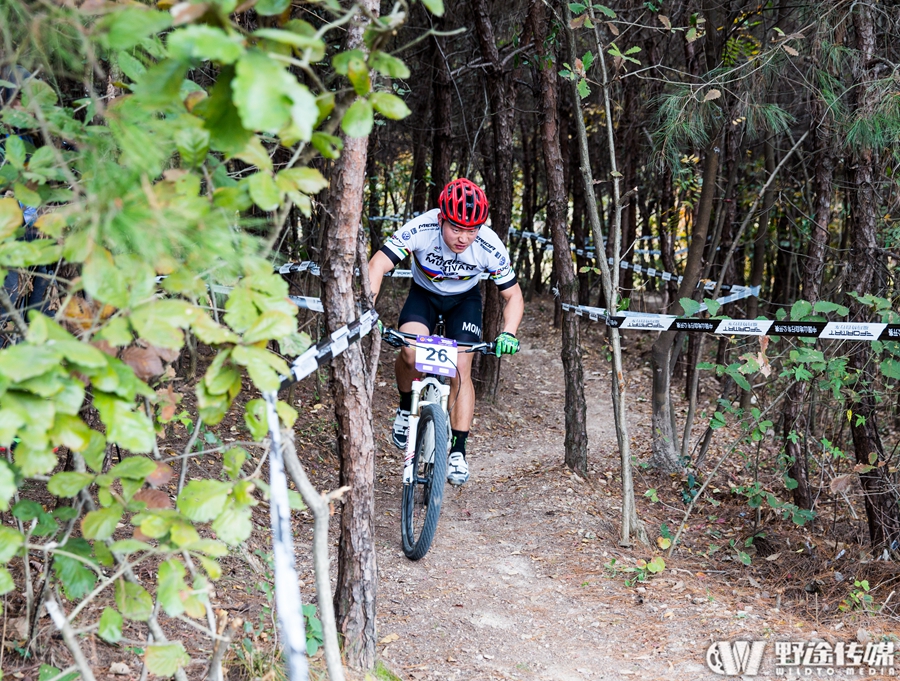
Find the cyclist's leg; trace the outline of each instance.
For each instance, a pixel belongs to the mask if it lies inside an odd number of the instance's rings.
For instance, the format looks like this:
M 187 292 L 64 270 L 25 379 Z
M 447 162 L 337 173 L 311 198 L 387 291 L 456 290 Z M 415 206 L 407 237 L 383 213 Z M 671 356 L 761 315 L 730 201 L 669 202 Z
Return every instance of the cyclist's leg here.
M 444 313 L 449 337 L 461 342 L 475 343 L 481 341 L 482 301 L 479 286 L 474 286 L 466 295 L 459 298 L 453 307 Z M 451 411 L 451 429 L 458 431 L 468 431 L 474 414 L 475 398 L 474 386 L 471 379 L 471 370 L 473 357 L 472 353 L 459 353 L 457 363 L 457 376 L 451 379 L 450 407 Z
M 436 324 L 438 312 L 432 302 L 431 297 L 425 289 L 413 283 L 406 301 L 400 313 L 398 322 L 399 330 L 406 333 L 412 333 L 420 335 L 429 335 Z M 403 347 L 395 360 L 395 371 L 398 388 L 401 392 L 410 392 L 412 381 L 420 376 L 419 372 L 415 369 L 415 348 Z

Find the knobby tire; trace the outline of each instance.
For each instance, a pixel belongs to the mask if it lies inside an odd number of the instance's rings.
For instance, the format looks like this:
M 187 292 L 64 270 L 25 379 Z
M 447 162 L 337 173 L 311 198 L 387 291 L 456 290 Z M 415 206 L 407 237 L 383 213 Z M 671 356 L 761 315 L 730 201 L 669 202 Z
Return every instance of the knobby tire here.
M 419 560 L 427 553 L 435 534 L 440 514 L 447 474 L 448 439 L 447 416 L 438 404 L 427 404 L 422 407 L 416 438 L 413 466 L 415 479 L 412 483 L 403 485 L 401 513 L 401 534 L 404 554 L 411 560 Z M 433 465 L 424 463 L 429 451 L 434 451 Z

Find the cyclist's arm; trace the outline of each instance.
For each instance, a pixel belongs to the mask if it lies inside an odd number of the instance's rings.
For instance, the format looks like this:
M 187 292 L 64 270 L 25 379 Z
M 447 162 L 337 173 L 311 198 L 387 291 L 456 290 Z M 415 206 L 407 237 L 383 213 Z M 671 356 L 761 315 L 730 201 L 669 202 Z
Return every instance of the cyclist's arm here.
M 513 284 L 515 285 L 500 290 L 499 292 L 505 303 L 503 311 L 503 322 L 502 331 L 515 335 L 521 322 L 524 311 L 524 300 L 521 289 L 518 283 Z
M 393 269 L 395 264 L 384 252 L 378 251 L 370 260 L 368 266 L 368 270 L 370 286 L 373 297 L 373 302 L 377 297 L 383 281 L 384 275 Z

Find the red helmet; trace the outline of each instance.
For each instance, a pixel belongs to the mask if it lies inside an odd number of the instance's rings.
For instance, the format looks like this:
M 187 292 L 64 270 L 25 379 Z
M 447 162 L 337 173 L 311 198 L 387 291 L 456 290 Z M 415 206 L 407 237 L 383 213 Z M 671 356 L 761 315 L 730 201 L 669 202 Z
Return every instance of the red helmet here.
M 482 225 L 486 220 L 488 216 L 489 203 L 483 190 L 477 185 L 465 178 L 459 178 L 448 183 L 441 192 L 438 201 L 442 216 L 461 227 L 468 229 L 475 229 Z

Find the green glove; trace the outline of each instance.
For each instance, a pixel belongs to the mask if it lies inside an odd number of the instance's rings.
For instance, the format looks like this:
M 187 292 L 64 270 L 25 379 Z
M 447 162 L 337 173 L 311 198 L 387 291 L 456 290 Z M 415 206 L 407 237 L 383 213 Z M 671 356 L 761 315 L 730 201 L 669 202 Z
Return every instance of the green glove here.
M 384 333 L 385 328 L 380 318 L 376 320 L 376 327 L 378 331 L 382 336 Z
M 495 339 L 495 353 L 498 358 L 505 354 L 513 355 L 519 350 L 519 341 L 515 335 L 507 332 L 503 332 Z

